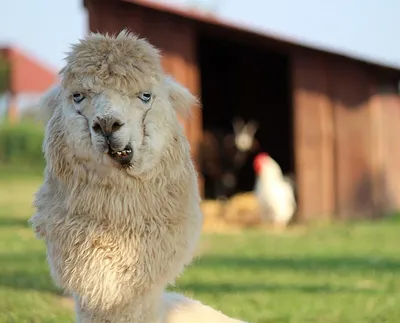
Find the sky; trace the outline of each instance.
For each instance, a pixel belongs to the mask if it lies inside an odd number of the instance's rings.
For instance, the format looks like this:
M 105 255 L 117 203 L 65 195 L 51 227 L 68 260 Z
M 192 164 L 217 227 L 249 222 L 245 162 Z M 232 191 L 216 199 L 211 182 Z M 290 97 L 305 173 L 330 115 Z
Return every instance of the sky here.
M 68 49 L 70 44 L 86 34 L 88 29 L 87 24 L 87 16 L 83 6 L 83 0 L 0 0 L 0 46 L 5 44 L 17 47 L 30 54 L 41 62 L 46 64 L 57 72 L 62 66 L 65 53 Z
M 394 0 L 270 0 L 161 0 L 165 3 L 168 2 L 180 5 L 197 3 L 211 9 L 224 18 L 262 32 L 268 32 L 287 38 L 357 57 L 361 57 L 387 65 L 400 67 L 400 0 Z M 0 45 L 8 44 L 17 47 L 30 54 L 56 71 L 62 67 L 65 54 L 70 44 L 87 33 L 87 16 L 83 6 L 83 0 L 0 0 Z

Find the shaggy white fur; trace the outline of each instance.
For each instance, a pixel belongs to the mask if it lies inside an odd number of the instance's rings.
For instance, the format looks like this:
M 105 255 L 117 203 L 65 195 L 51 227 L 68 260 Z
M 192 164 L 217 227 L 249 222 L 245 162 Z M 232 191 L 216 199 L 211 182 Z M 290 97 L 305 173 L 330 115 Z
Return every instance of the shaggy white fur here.
M 36 195 L 35 204 L 37 211 L 30 221 L 39 238 L 44 239 L 52 277 L 56 284 L 74 296 L 78 322 L 151 323 L 239 322 L 207 306 L 179 295 L 164 291 L 191 261 L 201 231 L 202 221 L 196 173 L 190 157 L 189 145 L 177 117 L 177 113 L 187 117 L 196 100 L 192 94 L 163 72 L 158 51 L 145 40 L 123 30 L 118 36 L 91 34 L 73 46 L 66 59 L 66 66 L 61 70 L 62 84 L 51 89 L 43 100 L 44 117 L 48 120 L 43 148 L 46 160 L 45 180 Z

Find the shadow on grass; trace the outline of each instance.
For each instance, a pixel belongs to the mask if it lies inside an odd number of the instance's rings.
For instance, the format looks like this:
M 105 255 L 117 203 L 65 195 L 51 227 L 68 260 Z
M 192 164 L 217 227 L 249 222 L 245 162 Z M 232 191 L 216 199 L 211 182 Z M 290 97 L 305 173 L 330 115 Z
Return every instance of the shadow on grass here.
M 24 228 L 29 228 L 28 220 L 24 218 L 19 219 L 21 218 L 4 217 L 0 217 L 0 228 L 9 228 L 13 227 Z
M 204 255 L 203 257 L 196 259 L 194 265 L 200 267 L 205 267 L 212 268 L 216 270 L 223 268 L 254 270 L 261 270 L 265 269 L 272 270 L 276 269 L 280 270 L 303 271 L 336 271 L 346 270 L 369 271 L 392 272 L 398 272 L 400 269 L 400 261 L 385 258 L 363 257 L 328 257 L 324 258 L 312 257 L 273 258 L 261 257 L 222 256 L 212 255 Z
M 322 285 L 302 284 L 276 284 L 254 283 L 245 283 L 247 284 L 232 282 L 234 283 L 219 283 L 211 282 L 213 283 L 201 282 L 189 282 L 187 283 L 181 283 L 177 284 L 177 288 L 184 291 L 190 291 L 200 293 L 210 293 L 214 294 L 227 293 L 243 293 L 266 292 L 298 292 L 314 294 L 323 294 L 346 293 L 354 293 L 373 294 L 377 292 L 377 291 L 371 288 L 361 288 L 338 286 L 334 286 L 326 284 Z
M 0 254 L 0 261 L 1 265 L 0 270 L 0 286 L 16 289 L 31 290 L 50 292 L 59 295 L 63 295 L 62 291 L 58 290 L 54 285 L 50 277 L 48 267 L 44 253 L 32 252 L 34 253 L 20 254 Z
M 233 271 L 242 269 L 250 271 L 267 269 L 278 270 L 286 269 L 291 271 L 306 270 L 312 272 L 318 270 L 334 271 L 340 269 L 344 269 L 348 271 L 370 270 L 392 272 L 400 271 L 400 263 L 387 259 L 381 259 L 377 262 L 367 258 L 311 258 L 256 258 L 213 256 L 206 255 L 195 262 L 194 266 L 198 268 L 211 268 L 216 271 L 228 268 Z M 50 277 L 44 253 L 37 252 L 22 254 L 0 254 L 0 286 L 3 286 L 16 289 L 35 290 L 49 292 L 59 295 L 64 294 L 55 287 Z M 360 288 L 348 286 L 336 286 L 328 284 L 270 284 L 262 282 L 256 283 L 251 282 L 245 283 L 235 281 L 231 282 L 208 282 L 190 281 L 177 284 L 178 289 L 206 293 L 239 293 L 262 292 L 297 292 L 321 294 L 328 293 L 360 293 L 369 294 L 378 292 L 371 288 Z

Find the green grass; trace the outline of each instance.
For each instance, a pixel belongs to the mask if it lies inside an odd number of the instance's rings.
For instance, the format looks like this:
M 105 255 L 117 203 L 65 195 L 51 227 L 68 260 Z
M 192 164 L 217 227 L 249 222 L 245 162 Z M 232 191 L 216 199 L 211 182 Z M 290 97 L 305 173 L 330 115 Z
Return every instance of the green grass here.
M 319 322 L 324 323 L 397 323 L 400 316 L 400 222 L 397 217 L 378 222 L 366 222 L 315 227 L 307 229 L 294 229 L 279 235 L 254 231 L 228 235 L 204 234 L 199 250 L 201 255 L 177 282 L 178 289 L 223 311 L 229 315 L 240 317 L 250 322 L 303 323 Z M 35 239 L 26 222 L 34 211 L 31 206 L 32 195 L 41 183 L 41 171 L 35 177 L 24 172 L 17 175 L 11 170 L 2 170 L 0 177 L 0 322 L 74 322 L 72 302 L 53 286 L 45 259 L 45 249 L 43 243 Z

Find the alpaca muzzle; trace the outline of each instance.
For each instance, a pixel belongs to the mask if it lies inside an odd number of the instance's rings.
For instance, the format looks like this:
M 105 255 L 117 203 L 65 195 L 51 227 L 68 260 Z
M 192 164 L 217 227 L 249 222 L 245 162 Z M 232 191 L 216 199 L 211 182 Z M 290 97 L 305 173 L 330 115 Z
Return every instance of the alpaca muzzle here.
M 120 150 L 113 150 L 110 145 L 107 153 L 109 157 L 119 164 L 119 165 L 124 166 L 130 165 L 131 162 L 133 157 L 133 150 L 131 146 L 127 145 L 124 149 Z
M 125 166 L 130 165 L 131 161 L 133 157 L 133 149 L 131 145 L 123 146 L 118 138 L 116 134 L 125 124 L 119 119 L 109 115 L 107 116 L 97 116 L 94 121 L 92 127 L 95 132 L 100 135 L 104 137 L 107 147 L 106 151 L 109 157 L 120 165 Z

